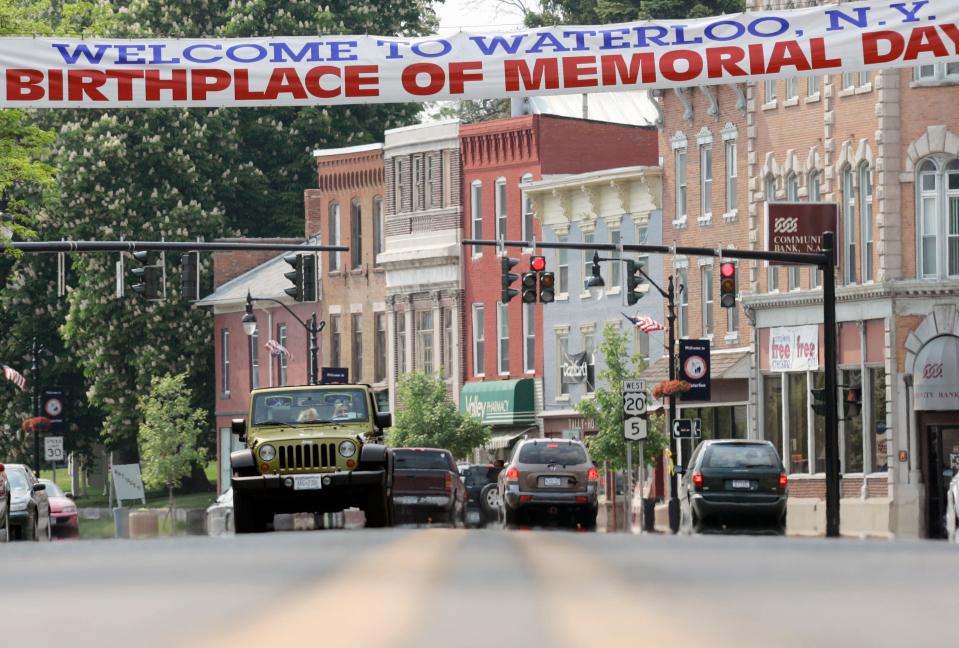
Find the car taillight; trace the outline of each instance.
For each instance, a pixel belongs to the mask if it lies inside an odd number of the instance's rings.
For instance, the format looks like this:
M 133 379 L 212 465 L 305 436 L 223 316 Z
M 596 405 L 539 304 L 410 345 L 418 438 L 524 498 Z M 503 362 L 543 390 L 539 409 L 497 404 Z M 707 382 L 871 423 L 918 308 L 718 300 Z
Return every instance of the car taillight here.
M 701 488 L 703 484 L 703 475 L 699 472 L 695 472 L 692 476 L 692 481 L 695 488 Z
M 448 471 L 445 475 L 445 489 L 447 492 L 451 492 L 452 486 L 452 476 Z
M 778 482 L 780 490 L 785 490 L 788 483 L 788 479 L 786 473 L 781 473 L 779 477 L 779 482 Z
M 505 480 L 510 481 L 518 481 L 519 477 L 519 473 L 517 468 L 512 467 L 507 470 L 505 477 Z
M 587 481 L 598 481 L 599 477 L 598 471 L 594 466 L 588 470 L 587 475 Z

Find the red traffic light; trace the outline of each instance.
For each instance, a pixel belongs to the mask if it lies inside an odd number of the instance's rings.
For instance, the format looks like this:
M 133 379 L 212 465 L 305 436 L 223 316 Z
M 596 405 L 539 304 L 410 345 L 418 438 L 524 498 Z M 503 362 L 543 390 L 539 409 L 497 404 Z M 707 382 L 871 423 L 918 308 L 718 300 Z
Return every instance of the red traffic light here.
M 545 270 L 546 266 L 545 256 L 532 256 L 530 259 L 530 266 L 531 270 L 536 271 L 541 271 Z
M 726 262 L 721 264 L 720 272 L 722 277 L 726 278 L 735 276 L 735 264 L 728 262 Z

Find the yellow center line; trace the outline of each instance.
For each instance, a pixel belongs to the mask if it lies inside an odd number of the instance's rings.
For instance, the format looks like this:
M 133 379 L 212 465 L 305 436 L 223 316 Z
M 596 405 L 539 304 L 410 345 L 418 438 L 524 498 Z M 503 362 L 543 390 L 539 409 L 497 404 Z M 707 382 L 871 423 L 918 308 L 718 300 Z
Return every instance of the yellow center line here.
M 323 645 L 367 647 L 396 645 L 405 638 L 416 636 L 414 625 L 421 617 L 417 612 L 448 570 L 464 534 L 453 531 L 431 529 L 408 534 L 397 541 L 359 557 L 353 565 L 315 587 L 299 593 L 280 606 L 261 609 L 252 601 L 250 622 L 224 634 L 205 638 L 194 645 L 207 647 L 242 648 L 247 646 L 259 648 L 280 643 L 302 641 L 301 645 L 313 645 L 320 639 Z

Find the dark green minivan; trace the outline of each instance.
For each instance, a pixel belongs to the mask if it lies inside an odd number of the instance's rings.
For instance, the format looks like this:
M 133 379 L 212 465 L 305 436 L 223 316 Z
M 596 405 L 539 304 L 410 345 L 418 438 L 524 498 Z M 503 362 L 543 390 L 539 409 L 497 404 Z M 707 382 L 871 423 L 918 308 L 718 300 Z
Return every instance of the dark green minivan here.
M 682 476 L 679 493 L 682 525 L 686 532 L 700 533 L 709 529 L 766 529 L 782 534 L 786 527 L 787 476 L 780 458 L 774 446 L 766 441 L 726 440 L 705 440 L 696 447 Z

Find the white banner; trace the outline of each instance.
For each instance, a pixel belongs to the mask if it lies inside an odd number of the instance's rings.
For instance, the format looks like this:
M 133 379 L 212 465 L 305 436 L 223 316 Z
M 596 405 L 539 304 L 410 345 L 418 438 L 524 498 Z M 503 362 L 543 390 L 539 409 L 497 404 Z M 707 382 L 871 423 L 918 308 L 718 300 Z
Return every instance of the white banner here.
M 0 107 L 87 108 L 195 106 L 281 106 L 422 101 L 699 86 L 794 76 L 834 74 L 844 71 L 959 61 L 959 3 L 955 0 L 883 0 L 775 11 L 749 12 L 695 20 L 651 21 L 595 26 L 562 26 L 496 34 L 461 32 L 449 37 L 406 38 L 367 36 L 274 37 L 235 39 L 87 39 L 14 37 L 0 39 L 0 64 L 3 74 Z
M 819 325 L 806 325 L 790 327 L 779 327 L 770 329 L 769 342 L 769 367 L 771 371 L 788 372 L 819 370 Z

